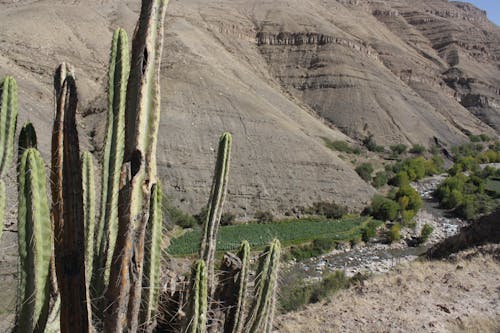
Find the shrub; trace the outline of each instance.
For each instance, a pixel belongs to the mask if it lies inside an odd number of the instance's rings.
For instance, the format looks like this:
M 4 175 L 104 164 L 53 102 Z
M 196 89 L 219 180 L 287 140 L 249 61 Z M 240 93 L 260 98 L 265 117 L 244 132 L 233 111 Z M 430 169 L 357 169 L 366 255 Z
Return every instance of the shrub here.
M 432 226 L 428 224 L 425 224 L 422 229 L 420 235 L 420 240 L 418 240 L 422 243 L 425 243 L 434 230 Z
M 400 232 L 400 225 L 397 223 L 395 223 L 389 230 L 387 234 L 388 241 L 391 243 L 395 241 L 399 241 L 401 239 Z
M 373 134 L 371 134 L 363 140 L 363 144 L 369 151 L 374 152 L 384 152 L 384 150 L 385 150 L 383 146 L 377 145 L 373 137 Z
M 202 225 L 205 221 L 207 217 L 208 211 L 208 207 L 206 206 L 204 206 L 200 211 L 198 214 L 194 215 L 194 217 L 198 224 Z
M 340 205 L 334 202 L 328 202 L 315 202 L 312 207 L 306 209 L 306 213 L 310 214 L 317 215 L 325 216 L 326 218 L 337 219 L 343 216 L 348 213 L 348 209 L 346 206 Z
M 391 150 L 394 155 L 400 155 L 406 152 L 407 148 L 407 146 L 403 144 L 396 144 L 396 145 L 389 146 Z
M 187 213 L 176 207 L 164 205 L 164 211 L 166 220 L 172 224 L 177 225 L 183 228 L 192 228 L 196 226 L 197 222 L 195 218 L 191 215 Z
M 425 147 L 419 144 L 414 144 L 410 150 L 408 151 L 413 154 L 420 155 L 424 153 L 426 149 L 425 148 Z
M 473 134 L 469 135 L 469 139 L 470 141 L 475 143 L 477 142 L 481 142 L 482 140 L 480 136 L 478 135 L 471 135 Z
M 379 195 L 375 195 L 373 199 L 371 204 L 372 216 L 378 219 L 386 221 L 387 220 L 394 220 L 397 216 L 399 209 L 398 203 L 390 199 L 383 197 Z
M 272 222 L 274 218 L 273 214 L 271 212 L 267 211 L 257 211 L 255 215 L 255 220 L 256 218 L 257 222 L 262 223 Z
M 377 225 L 374 221 L 371 221 L 363 228 L 362 233 L 362 239 L 364 242 L 368 242 L 371 238 L 375 237 L 377 233 Z
M 379 188 L 387 184 L 388 180 L 387 173 L 384 171 L 378 171 L 372 181 L 372 185 L 376 188 Z
M 236 215 L 230 212 L 223 212 L 221 216 L 220 224 L 223 225 L 232 225 L 235 221 Z
M 373 167 L 370 163 L 364 163 L 360 165 L 355 169 L 355 170 L 361 178 L 367 182 L 368 182 L 372 179 Z
M 395 199 L 400 203 L 401 210 L 410 210 L 417 211 L 421 208 L 423 203 L 418 192 L 409 185 L 402 185 L 398 190 L 395 195 Z
M 362 152 L 361 151 L 358 147 L 354 147 L 350 146 L 347 142 L 339 140 L 333 141 L 327 138 L 323 137 L 324 142 L 327 147 L 333 150 L 347 153 L 352 154 L 359 154 Z

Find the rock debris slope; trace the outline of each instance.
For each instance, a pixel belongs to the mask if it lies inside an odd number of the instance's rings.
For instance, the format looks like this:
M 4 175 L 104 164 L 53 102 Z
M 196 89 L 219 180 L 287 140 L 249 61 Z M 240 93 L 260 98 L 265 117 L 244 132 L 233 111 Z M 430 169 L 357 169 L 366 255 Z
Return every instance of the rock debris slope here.
M 197 212 L 207 200 L 218 135 L 225 129 L 233 133 L 235 143 L 227 208 L 242 215 L 270 209 L 278 213 L 295 206 L 306 206 L 317 200 L 335 200 L 359 209 L 367 202 L 375 191 L 357 176 L 352 165 L 325 147 L 322 137 L 351 141 L 373 134 L 379 143 L 390 144 L 398 142 L 448 145 L 464 141 L 468 132 L 498 135 L 500 128 L 500 30 L 486 19 L 485 14 L 468 4 L 433 0 L 416 1 L 404 0 L 377 1 L 225 0 L 221 1 L 171 0 L 168 13 L 162 80 L 162 117 L 159 145 L 159 171 L 169 195 L 186 210 Z M 20 121 L 31 120 L 36 124 L 44 153 L 48 152 L 52 111 L 51 77 L 53 68 L 62 60 L 75 64 L 80 89 L 82 136 L 99 152 L 102 143 L 105 100 L 103 93 L 110 37 L 114 28 L 124 26 L 131 36 L 140 1 L 0 0 L 0 75 L 11 74 L 18 78 L 20 86 Z

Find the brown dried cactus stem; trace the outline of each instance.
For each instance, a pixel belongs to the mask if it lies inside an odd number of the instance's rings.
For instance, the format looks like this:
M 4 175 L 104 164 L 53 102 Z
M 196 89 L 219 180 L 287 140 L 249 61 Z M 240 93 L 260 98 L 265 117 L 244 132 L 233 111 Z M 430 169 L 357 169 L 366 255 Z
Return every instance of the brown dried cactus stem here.
M 53 200 L 52 211 L 55 235 L 54 239 L 56 271 L 61 300 L 61 333 L 78 332 L 91 332 L 90 305 L 86 284 L 84 246 L 83 199 L 82 191 L 81 170 L 78 136 L 76 127 L 77 93 L 75 82 L 68 65 L 62 64 L 56 72 L 55 83 L 56 113 L 52 139 L 52 196 Z

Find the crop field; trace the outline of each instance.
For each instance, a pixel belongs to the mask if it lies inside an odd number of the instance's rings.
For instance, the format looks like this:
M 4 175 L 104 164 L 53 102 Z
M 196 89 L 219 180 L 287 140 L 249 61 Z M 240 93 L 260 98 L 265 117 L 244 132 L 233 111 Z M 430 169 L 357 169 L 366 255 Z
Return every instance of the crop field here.
M 253 249 L 259 249 L 267 245 L 272 239 L 277 238 L 285 245 L 299 244 L 317 239 L 327 238 L 334 240 L 348 240 L 361 232 L 362 227 L 370 221 L 370 218 L 364 217 L 357 217 L 338 220 L 312 219 L 276 222 L 264 224 L 244 224 L 220 227 L 217 245 L 217 251 L 228 251 L 237 249 L 243 240 L 247 240 Z M 189 255 L 197 252 L 201 237 L 201 230 L 193 230 L 185 233 L 181 236 L 173 239 L 169 248 L 168 252 L 173 255 Z

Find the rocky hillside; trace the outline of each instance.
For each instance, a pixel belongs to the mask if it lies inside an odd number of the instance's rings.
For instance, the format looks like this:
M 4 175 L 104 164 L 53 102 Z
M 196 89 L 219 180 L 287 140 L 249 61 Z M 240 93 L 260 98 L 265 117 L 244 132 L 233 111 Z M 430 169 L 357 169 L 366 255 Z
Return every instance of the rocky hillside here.
M 234 150 L 227 208 L 244 216 L 258 210 L 272 210 L 279 213 L 298 205 L 306 206 L 317 200 L 335 200 L 358 209 L 368 201 L 375 191 L 357 176 L 351 163 L 325 147 L 323 138 L 353 142 L 372 134 L 379 143 L 431 144 L 436 141 L 445 146 L 464 141 L 469 133 L 500 134 L 500 28 L 487 21 L 485 13 L 468 4 L 438 0 L 396 0 L 382 1 L 364 0 L 312 1 L 292 0 L 170 0 L 162 79 L 162 117 L 159 146 L 159 171 L 170 196 L 186 210 L 197 213 L 208 197 L 218 135 L 226 130 L 234 134 Z M 75 65 L 80 93 L 81 133 L 87 148 L 99 152 L 102 143 L 105 101 L 104 91 L 109 42 L 113 29 L 121 25 L 132 35 L 139 5 L 139 0 L 0 0 L 0 76 L 11 74 L 17 78 L 20 86 L 20 121 L 32 120 L 37 128 L 45 156 L 48 152 L 52 112 L 51 72 L 60 61 L 68 61 Z

